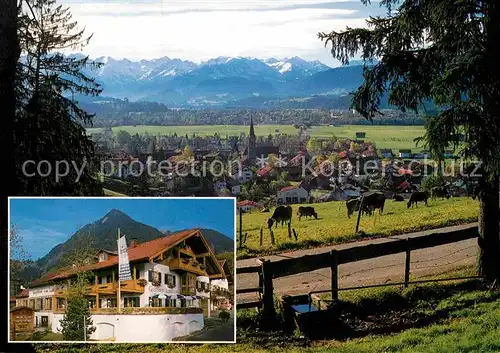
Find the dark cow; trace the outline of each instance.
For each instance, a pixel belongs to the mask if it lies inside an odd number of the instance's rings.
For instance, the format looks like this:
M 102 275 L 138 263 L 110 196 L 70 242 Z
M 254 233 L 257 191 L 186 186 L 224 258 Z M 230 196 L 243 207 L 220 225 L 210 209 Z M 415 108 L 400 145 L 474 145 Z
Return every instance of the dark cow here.
M 381 192 L 374 191 L 376 192 L 370 192 L 363 194 L 363 208 L 367 210 L 370 215 L 372 214 L 372 213 L 375 209 L 379 209 L 380 216 L 383 212 L 384 207 L 386 198 L 384 194 Z
M 268 219 L 268 228 L 271 228 L 274 223 L 276 229 L 278 224 L 280 221 L 282 225 L 283 226 L 285 222 L 289 223 L 291 222 L 292 214 L 292 210 L 291 206 L 278 206 L 274 211 L 272 216 Z
M 354 211 L 359 210 L 359 204 L 360 200 L 357 198 L 355 199 L 346 200 L 347 215 L 349 219 L 354 212 Z
M 372 215 L 374 210 L 378 208 L 379 210 L 379 214 L 382 214 L 385 202 L 385 195 L 380 192 L 370 192 L 364 194 L 363 208 L 362 213 L 369 215 Z M 346 205 L 348 218 L 356 211 L 359 211 L 360 206 L 362 197 L 358 197 L 358 198 L 346 201 Z
M 318 218 L 317 212 L 314 209 L 314 207 L 308 206 L 305 207 L 301 206 L 298 209 L 297 213 L 299 221 L 300 221 L 302 216 L 309 217 L 314 217 L 315 219 L 319 219 Z
M 445 198 L 449 199 L 451 196 L 447 188 L 445 187 L 433 187 L 431 190 L 431 198 L 433 199 L 437 199 L 435 198 L 440 197 L 441 199 Z
M 428 192 L 424 191 L 425 192 L 417 191 L 412 193 L 409 200 L 407 204 L 407 208 L 409 208 L 415 205 L 418 207 L 418 202 L 424 202 L 427 207 L 428 205 L 428 203 L 427 203 L 429 196 Z
M 402 195 L 394 194 L 393 193 L 392 200 L 395 201 L 399 202 L 404 201 L 404 197 Z

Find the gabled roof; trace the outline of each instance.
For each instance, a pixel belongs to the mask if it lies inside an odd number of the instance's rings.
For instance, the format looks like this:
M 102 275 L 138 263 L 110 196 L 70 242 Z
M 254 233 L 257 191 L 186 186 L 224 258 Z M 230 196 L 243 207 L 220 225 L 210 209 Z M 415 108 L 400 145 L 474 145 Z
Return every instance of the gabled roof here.
M 196 234 L 203 235 L 199 229 L 191 229 L 169 234 L 170 235 L 164 237 L 158 238 L 148 242 L 141 243 L 132 248 L 128 248 L 128 253 L 129 261 L 132 262 L 144 260 L 147 261 L 151 260 L 160 252 L 176 245 L 182 241 Z M 68 268 L 58 272 L 46 275 L 32 282 L 30 286 L 38 286 L 53 280 L 63 279 L 75 274 L 76 270 L 72 268 Z M 92 271 L 106 268 L 116 266 L 118 265 L 118 257 L 113 257 L 108 260 L 83 266 L 79 271 Z M 207 248 L 210 248 L 207 242 Z M 203 236 L 202 239 L 206 242 Z
M 263 208 L 264 207 L 260 204 L 256 202 L 248 200 L 244 200 L 237 203 L 237 207 L 248 206 L 253 206 L 261 208 Z
M 268 165 L 263 167 L 257 171 L 257 175 L 262 176 L 266 175 L 273 169 L 272 166 Z
M 296 189 L 300 187 L 301 186 L 295 186 L 291 185 L 293 186 L 282 187 L 284 188 L 280 189 L 281 192 L 284 192 Z

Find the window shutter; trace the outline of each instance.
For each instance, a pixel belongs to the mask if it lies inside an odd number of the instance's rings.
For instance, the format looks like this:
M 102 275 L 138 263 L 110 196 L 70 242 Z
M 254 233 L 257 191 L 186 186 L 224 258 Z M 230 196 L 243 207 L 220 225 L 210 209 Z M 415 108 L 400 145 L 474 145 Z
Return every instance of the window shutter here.
M 148 273 L 148 278 L 149 282 L 153 282 L 153 271 L 149 270 Z
M 166 274 L 164 274 L 164 284 L 168 284 L 168 277 L 167 279 L 168 275 Z
M 172 275 L 172 280 L 174 288 L 176 285 L 176 279 L 175 275 Z

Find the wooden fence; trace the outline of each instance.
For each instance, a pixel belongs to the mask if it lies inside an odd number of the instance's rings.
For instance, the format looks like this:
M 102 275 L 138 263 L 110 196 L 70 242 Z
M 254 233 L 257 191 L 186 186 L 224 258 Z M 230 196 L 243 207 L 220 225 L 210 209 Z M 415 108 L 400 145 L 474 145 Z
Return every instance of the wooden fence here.
M 477 225 L 469 225 L 457 230 L 429 234 L 402 239 L 397 239 L 381 243 L 358 246 L 340 250 L 332 250 L 328 252 L 312 255 L 305 255 L 300 257 L 280 260 L 275 262 L 259 260 L 259 265 L 255 266 L 237 268 L 237 274 L 254 273 L 259 273 L 259 286 L 255 288 L 237 289 L 237 294 L 257 292 L 262 295 L 261 300 L 252 302 L 237 304 L 237 308 L 243 308 L 262 307 L 264 317 L 275 317 L 274 306 L 273 279 L 326 268 L 331 268 L 331 284 L 332 300 L 338 299 L 338 265 L 400 253 L 406 253 L 404 285 L 408 287 L 410 272 L 410 257 L 411 251 L 443 245 L 478 237 L 478 230 Z

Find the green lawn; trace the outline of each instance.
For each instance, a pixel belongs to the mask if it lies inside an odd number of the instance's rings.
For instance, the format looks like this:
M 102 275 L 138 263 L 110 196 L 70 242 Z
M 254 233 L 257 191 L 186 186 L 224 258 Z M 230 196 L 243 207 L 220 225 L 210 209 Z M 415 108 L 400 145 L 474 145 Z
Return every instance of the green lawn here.
M 343 125 L 341 126 L 322 126 L 312 127 L 309 131 L 312 137 L 330 137 L 334 135 L 340 138 L 355 138 L 355 132 L 366 132 L 365 142 L 369 140 L 375 142 L 377 148 L 410 149 L 417 151 L 422 150 L 422 147 L 416 148 L 413 139 L 424 134 L 424 126 L 399 126 Z M 250 127 L 239 125 L 209 125 L 187 126 L 139 126 L 127 126 L 113 127 L 113 133 L 123 130 L 133 134 L 137 133 L 142 134 L 146 133 L 153 134 L 164 134 L 192 135 L 193 133 L 201 136 L 219 134 L 223 137 L 226 135 L 238 135 L 242 132 L 248 133 Z M 256 125 L 255 130 L 256 136 L 266 136 L 270 134 L 275 134 L 277 129 L 280 133 L 296 135 L 298 131 L 291 125 Z M 100 127 L 87 129 L 89 133 L 103 131 Z
M 277 245 L 272 246 L 269 232 L 267 228 L 267 220 L 272 214 L 272 208 L 270 213 L 255 212 L 243 214 L 243 234 L 247 233 L 246 249 L 239 252 L 238 258 L 243 258 L 281 252 L 286 250 L 313 247 L 344 242 L 367 237 L 393 235 L 476 221 L 478 216 L 478 202 L 464 197 L 445 200 L 429 200 L 429 208 L 422 204 L 417 208 L 408 209 L 405 202 L 386 201 L 383 215 L 367 216 L 361 217 L 359 233 L 355 234 L 356 216 L 349 218 L 347 216 L 345 202 L 337 201 L 313 204 L 319 216 L 318 221 L 312 218 L 299 221 L 296 215 L 299 205 L 292 205 L 293 212 L 292 227 L 296 230 L 298 237 L 297 241 L 288 238 L 288 228 L 280 225 L 273 229 Z M 263 246 L 260 248 L 260 231 L 263 227 Z M 239 216 L 237 228 L 239 232 Z

